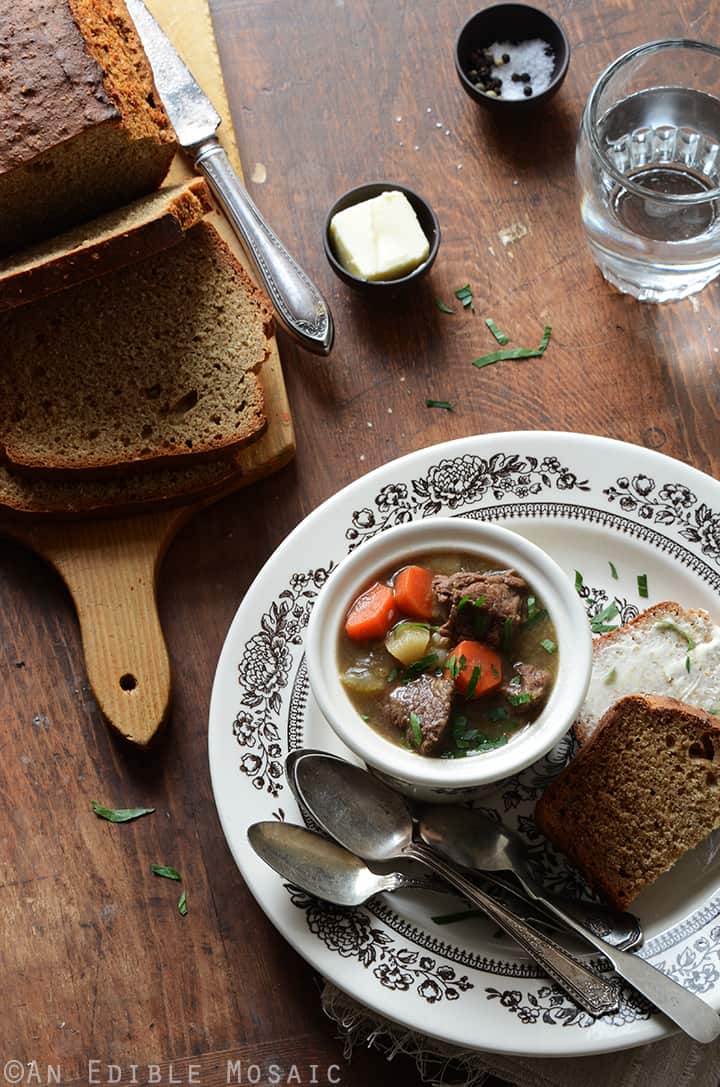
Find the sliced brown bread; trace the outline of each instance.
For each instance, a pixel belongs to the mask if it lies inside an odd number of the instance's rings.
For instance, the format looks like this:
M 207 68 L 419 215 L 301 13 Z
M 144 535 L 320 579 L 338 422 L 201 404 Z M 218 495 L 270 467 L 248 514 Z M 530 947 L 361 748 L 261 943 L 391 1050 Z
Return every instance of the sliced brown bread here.
M 139 263 L 0 316 L 0 339 L 4 355 L 0 369 L 0 439 L 10 469 L 54 477 L 79 478 L 136 468 L 177 465 L 230 453 L 259 436 L 265 426 L 262 386 L 256 372 L 268 354 L 271 323 L 268 303 L 211 225 L 203 222 L 188 231 L 184 243 Z
M 587 696 L 573 730 L 581 745 L 591 737 L 607 708 L 620 697 L 633 693 L 666 695 L 708 710 L 720 705 L 720 629 L 704 610 L 686 610 L 677 602 L 667 601 L 650 607 L 629 623 L 596 639 L 593 648 L 593 670 Z
M 126 203 L 160 186 L 176 150 L 175 137 L 155 87 L 151 67 L 122 0 L 0 0 L 0 55 L 2 59 L 2 107 L 0 121 L 0 253 L 6 253 Z
M 208 187 L 202 179 L 196 178 L 184 184 L 165 187 L 51 239 L 21 250 L 0 262 L 0 311 L 19 306 L 136 262 L 179 242 L 186 231 L 199 222 L 212 207 Z
M 17 475 L 0 466 L 0 516 L 22 515 L 43 518 L 109 517 L 170 507 L 202 498 L 208 498 L 237 484 L 243 477 L 242 458 L 244 454 L 240 451 L 231 456 L 182 468 L 171 467 L 150 472 L 118 474 L 104 480 L 84 479 L 73 481 L 53 481 Z
M 619 910 L 627 907 L 641 891 L 720 825 L 720 718 L 670 698 L 634 695 L 620 699 L 606 712 L 592 738 L 546 790 L 534 810 L 537 827 L 571 860 L 593 886 L 603 893 Z

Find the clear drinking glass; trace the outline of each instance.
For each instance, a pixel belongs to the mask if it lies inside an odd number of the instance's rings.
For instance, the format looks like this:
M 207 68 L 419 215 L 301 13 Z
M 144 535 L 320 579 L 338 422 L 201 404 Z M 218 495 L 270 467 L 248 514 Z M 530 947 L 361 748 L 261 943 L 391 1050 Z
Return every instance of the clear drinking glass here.
M 629 51 L 609 66 L 596 83 L 585 108 L 577 146 L 576 167 L 581 196 L 582 221 L 591 253 L 606 279 L 622 291 L 644 301 L 658 302 L 682 298 L 703 288 L 720 273 L 720 97 L 720 49 L 692 40 L 656 41 Z

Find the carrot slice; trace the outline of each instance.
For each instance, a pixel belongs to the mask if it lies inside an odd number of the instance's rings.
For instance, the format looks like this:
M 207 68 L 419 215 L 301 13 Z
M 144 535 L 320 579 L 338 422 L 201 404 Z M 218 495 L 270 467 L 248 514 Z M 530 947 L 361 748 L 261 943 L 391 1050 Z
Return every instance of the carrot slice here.
M 377 582 L 358 597 L 351 606 L 346 618 L 345 629 L 348 636 L 355 641 L 366 641 L 384 638 L 394 622 L 397 612 L 394 592 L 390 586 Z
M 395 595 L 398 608 L 402 614 L 418 619 L 429 621 L 433 615 L 433 600 L 432 589 L 433 577 L 432 572 L 415 564 L 404 568 L 397 574 L 394 580 Z
M 448 668 L 445 674 L 454 678 L 457 690 L 467 699 L 474 700 L 496 689 L 502 683 L 502 661 L 500 655 L 484 643 L 470 640 L 466 640 L 459 643 L 450 655 Z

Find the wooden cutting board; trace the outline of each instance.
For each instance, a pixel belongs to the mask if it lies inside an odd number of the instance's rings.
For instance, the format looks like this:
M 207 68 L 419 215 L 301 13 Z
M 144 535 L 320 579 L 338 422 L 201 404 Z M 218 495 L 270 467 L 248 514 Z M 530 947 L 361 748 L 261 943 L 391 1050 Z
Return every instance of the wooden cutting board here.
M 75 521 L 26 521 L 15 519 L 0 523 L 0 533 L 28 546 L 51 564 L 62 577 L 73 598 L 80 624 L 87 673 L 95 698 L 106 720 L 126 739 L 143 746 L 150 741 L 168 714 L 171 695 L 170 664 L 156 606 L 156 584 L 162 558 L 177 531 L 190 517 L 208 504 L 207 500 L 161 512 L 118 519 Z M 219 135 L 237 171 L 241 171 L 207 0 L 145 0 L 222 116 Z M 261 439 L 243 452 L 243 475 L 234 481 L 225 493 L 264 477 L 288 463 L 295 451 L 293 427 L 275 339 L 261 371 L 269 426 Z M 242 262 L 248 265 L 233 231 L 222 216 L 216 212 L 209 217 Z M 166 183 L 176 183 L 192 175 L 186 160 L 178 154 Z

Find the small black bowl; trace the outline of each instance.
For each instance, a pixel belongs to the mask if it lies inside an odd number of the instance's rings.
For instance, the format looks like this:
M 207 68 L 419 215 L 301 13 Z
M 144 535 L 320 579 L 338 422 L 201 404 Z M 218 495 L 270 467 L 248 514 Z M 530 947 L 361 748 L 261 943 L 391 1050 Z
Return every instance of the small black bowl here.
M 345 193 L 334 202 L 326 218 L 323 236 L 325 252 L 331 267 L 338 277 L 354 289 L 370 293 L 390 293 L 394 290 L 404 288 L 418 280 L 428 272 L 437 255 L 441 236 L 439 222 L 429 203 L 417 193 L 405 186 L 389 182 L 376 182 L 358 186 Z M 334 215 L 343 210 L 388 191 L 398 191 L 403 193 L 413 208 L 430 247 L 429 254 L 425 261 L 407 275 L 395 279 L 377 280 L 364 280 L 347 271 L 335 255 L 330 236 L 330 224 Z
M 469 19 L 462 28 L 457 38 L 455 50 L 455 65 L 461 84 L 468 95 L 486 108 L 506 115 L 523 112 L 545 102 L 557 92 L 565 77 L 568 67 L 570 51 L 568 40 L 560 24 L 543 11 L 525 4 L 513 3 L 501 3 L 482 10 Z M 550 84 L 540 93 L 517 99 L 494 97 L 478 89 L 468 74 L 473 67 L 469 56 L 476 50 L 485 48 L 497 41 L 520 42 L 539 38 L 552 48 L 555 55 L 555 65 Z

